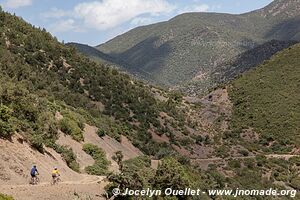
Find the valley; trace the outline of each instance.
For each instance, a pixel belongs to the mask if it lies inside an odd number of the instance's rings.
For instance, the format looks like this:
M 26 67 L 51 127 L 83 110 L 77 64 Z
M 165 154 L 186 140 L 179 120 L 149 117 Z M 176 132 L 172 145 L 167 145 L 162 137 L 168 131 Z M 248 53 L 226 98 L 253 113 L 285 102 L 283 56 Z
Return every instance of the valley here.
M 264 8 L 249 13 L 238 15 L 211 13 L 189 13 L 180 15 L 166 22 L 136 28 L 96 48 L 76 43 L 61 43 L 45 29 L 35 27 L 16 15 L 0 10 L 0 187 L 0 200 L 67 199 L 137 199 L 133 197 L 113 196 L 114 189 L 137 189 L 195 188 L 205 191 L 212 189 L 265 189 L 274 188 L 292 190 L 300 190 L 300 52 L 298 20 L 300 5 L 300 0 L 276 0 Z M 170 197 L 162 196 L 157 199 L 233 199 L 225 196 L 209 196 L 206 192 L 194 197 L 174 196 Z M 35 164 L 38 168 L 40 181 L 37 185 L 29 185 L 30 170 Z M 57 167 L 62 181 L 55 185 L 51 185 L 51 171 Z M 275 199 L 270 196 L 242 196 L 237 199 Z M 292 199 L 288 195 L 279 199 Z M 300 198 L 298 193 L 294 199 Z

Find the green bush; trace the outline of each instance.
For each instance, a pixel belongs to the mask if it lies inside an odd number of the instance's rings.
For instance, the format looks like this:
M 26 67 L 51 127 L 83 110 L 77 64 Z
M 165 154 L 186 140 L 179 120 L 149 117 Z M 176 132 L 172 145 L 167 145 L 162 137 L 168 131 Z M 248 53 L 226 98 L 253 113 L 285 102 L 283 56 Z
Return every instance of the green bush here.
M 61 146 L 54 143 L 50 143 L 49 146 L 50 147 L 52 147 L 57 153 L 61 154 L 62 157 L 68 166 L 69 167 L 74 171 L 79 172 L 80 170 L 79 164 L 78 164 L 76 160 L 76 156 L 73 151 L 72 148 L 70 148 L 66 146 Z
M 92 144 L 84 144 L 83 146 L 83 150 L 92 157 L 95 161 L 94 165 L 86 167 L 85 170 L 88 173 L 94 175 L 106 175 L 108 172 L 108 166 L 110 165 L 110 161 L 107 160 L 105 152 L 97 146 Z
M 97 134 L 100 138 L 104 137 L 106 134 L 105 130 L 101 129 L 98 129 Z
M 83 141 L 83 135 L 82 131 L 78 125 L 75 121 L 69 118 L 65 117 L 61 120 L 60 121 L 60 125 L 61 131 L 62 131 L 67 134 L 71 136 L 71 137 L 77 141 Z
M 11 124 L 10 120 L 12 116 L 11 115 L 12 110 L 7 107 L 8 106 L 0 105 L 0 137 L 2 137 L 6 138 L 11 136 L 14 132 L 13 126 Z
M 0 195 L 0 200 L 14 200 L 13 197 L 7 195 L 1 194 Z
M 80 170 L 79 165 L 76 160 L 76 156 L 73 152 L 71 148 L 63 147 L 63 150 L 61 154 L 63 158 L 69 167 L 73 170 L 77 172 L 81 171 Z
M 14 131 L 13 127 L 12 126 L 12 125 L 7 122 L 5 122 L 1 120 L 0 121 L 0 137 L 7 138 L 13 135 Z
M 37 150 L 41 153 L 44 153 L 43 144 L 43 139 L 42 134 L 32 134 L 29 139 L 31 146 Z
M 300 189 L 300 178 L 298 177 L 296 177 L 292 179 L 290 185 L 294 188 L 298 190 Z
M 216 149 L 216 156 L 224 158 L 229 156 L 230 149 L 226 146 L 222 145 L 224 146 L 220 146 L 220 147 Z
M 241 164 L 239 160 L 232 160 L 228 162 L 228 165 L 232 168 L 241 168 Z
M 300 156 L 297 156 L 290 158 L 289 161 L 290 162 L 296 165 L 296 166 L 300 166 Z
M 241 150 L 238 152 L 242 155 L 246 157 L 249 156 L 249 151 L 244 149 L 242 150 Z

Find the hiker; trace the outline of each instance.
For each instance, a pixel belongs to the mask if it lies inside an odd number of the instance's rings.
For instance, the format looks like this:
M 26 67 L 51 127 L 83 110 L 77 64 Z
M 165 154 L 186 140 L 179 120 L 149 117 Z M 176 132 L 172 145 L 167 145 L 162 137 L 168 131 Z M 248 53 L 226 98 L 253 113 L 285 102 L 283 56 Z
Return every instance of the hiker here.
M 36 183 L 37 185 L 38 180 L 37 175 L 39 175 L 36 165 L 34 165 L 31 170 L 30 172 L 31 176 L 31 184 L 35 185 Z
M 57 167 L 55 167 L 52 172 L 52 184 L 53 184 L 57 183 L 60 179 L 59 178 L 60 174 Z

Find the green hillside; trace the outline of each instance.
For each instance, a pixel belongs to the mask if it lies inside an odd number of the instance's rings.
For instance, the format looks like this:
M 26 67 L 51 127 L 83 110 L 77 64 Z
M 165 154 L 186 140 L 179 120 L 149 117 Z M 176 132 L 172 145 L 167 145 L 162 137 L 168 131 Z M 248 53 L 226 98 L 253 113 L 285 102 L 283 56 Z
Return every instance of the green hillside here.
M 199 78 L 197 77 L 177 87 L 179 90 L 192 96 L 197 95 L 202 95 L 206 93 L 208 89 L 210 90 L 216 87 L 220 84 L 226 84 L 230 80 L 235 78 L 241 74 L 261 64 L 265 61 L 268 60 L 276 53 L 297 43 L 296 41 L 284 41 L 272 40 L 260 45 L 259 45 L 254 48 L 244 52 L 229 60 L 223 63 L 218 66 L 214 70 L 210 72 L 203 78 L 200 76 Z
M 24 135 L 33 145 L 41 150 L 43 144 L 53 146 L 57 135 L 57 131 L 59 127 L 78 141 L 83 140 L 82 131 L 86 122 L 93 124 L 109 135 L 119 140 L 121 135 L 126 135 L 138 147 L 148 155 L 156 155 L 158 149 L 167 149 L 172 152 L 170 145 L 156 143 L 151 139 L 151 135 L 147 132 L 150 128 L 162 134 L 166 131 L 160 123 L 158 114 L 163 111 L 177 119 L 171 124 L 175 130 L 182 131 L 185 122 L 182 109 L 177 108 L 177 100 L 180 96 L 160 91 L 169 101 L 157 101 L 152 92 L 152 88 L 141 82 L 131 80 L 129 76 L 116 70 L 94 62 L 80 54 L 73 48 L 67 47 L 60 43 L 47 32 L 33 27 L 17 17 L 1 11 L 0 16 L 0 73 L 0 92 L 1 110 L 0 127 L 1 137 L 8 137 L 15 131 Z M 65 117 L 58 125 L 54 117 L 56 112 L 60 112 Z
M 124 61 L 118 60 L 100 51 L 93 47 L 91 47 L 87 45 L 76 43 L 68 43 L 65 45 L 72 47 L 74 47 L 79 50 L 78 51 L 101 63 L 111 65 L 109 66 L 114 66 L 119 68 L 127 66 L 127 65 Z
M 188 13 L 180 15 L 168 21 L 156 24 L 136 28 L 105 43 L 98 46 L 99 50 L 117 59 L 121 59 L 128 65 L 123 67 L 128 71 L 154 83 L 167 86 L 181 85 L 195 77 L 203 79 L 204 84 L 198 84 L 205 89 L 210 87 L 210 82 L 215 82 L 217 77 L 210 79 L 210 73 L 214 71 L 222 64 L 232 59 L 241 53 L 251 49 L 256 46 L 273 39 L 286 41 L 287 40 L 299 40 L 299 16 L 300 10 L 299 1 L 288 0 L 287 1 L 276 0 L 265 8 L 245 14 L 237 15 L 213 13 Z
M 230 91 L 230 95 L 234 106 L 234 110 L 232 118 L 232 128 L 239 130 L 252 128 L 260 135 L 258 144 L 264 151 L 275 152 L 289 152 L 294 148 L 299 148 L 300 140 L 299 136 L 300 126 L 300 64 L 299 66 L 300 45 L 296 45 L 273 56 L 271 60 L 265 62 L 260 66 L 232 82 L 232 87 Z

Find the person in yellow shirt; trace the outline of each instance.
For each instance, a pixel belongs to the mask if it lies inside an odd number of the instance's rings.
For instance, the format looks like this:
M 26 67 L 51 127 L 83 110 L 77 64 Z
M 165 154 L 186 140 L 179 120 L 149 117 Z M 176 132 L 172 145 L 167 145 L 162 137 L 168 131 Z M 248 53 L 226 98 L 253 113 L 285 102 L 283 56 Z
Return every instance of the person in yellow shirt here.
M 57 168 L 58 167 L 55 167 L 52 172 L 52 176 L 53 184 L 57 183 L 59 179 L 60 174 Z

